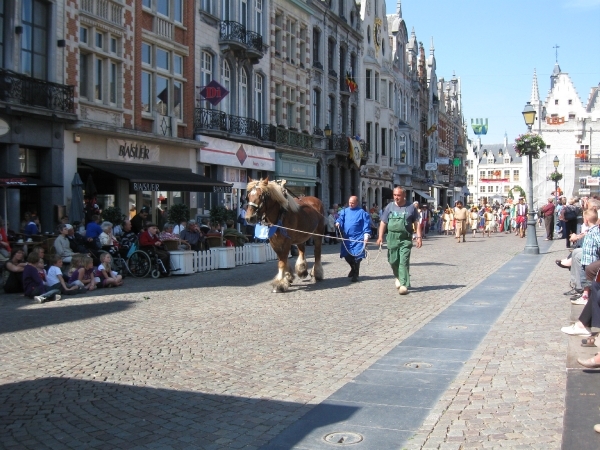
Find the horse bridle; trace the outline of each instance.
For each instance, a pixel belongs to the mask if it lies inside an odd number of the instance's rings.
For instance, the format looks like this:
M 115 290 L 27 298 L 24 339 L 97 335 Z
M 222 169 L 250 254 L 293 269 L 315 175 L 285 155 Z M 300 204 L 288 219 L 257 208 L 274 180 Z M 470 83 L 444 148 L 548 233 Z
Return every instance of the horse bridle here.
M 265 193 L 261 188 L 261 193 L 259 197 L 259 204 L 254 203 L 249 200 L 249 195 L 253 193 L 254 192 L 255 194 L 258 187 L 259 183 L 258 181 L 255 186 L 252 189 L 247 195 L 247 205 L 255 208 L 255 213 L 257 217 L 260 217 L 259 212 L 263 206 L 267 193 Z M 264 215 L 264 211 L 260 220 L 261 224 L 265 219 Z

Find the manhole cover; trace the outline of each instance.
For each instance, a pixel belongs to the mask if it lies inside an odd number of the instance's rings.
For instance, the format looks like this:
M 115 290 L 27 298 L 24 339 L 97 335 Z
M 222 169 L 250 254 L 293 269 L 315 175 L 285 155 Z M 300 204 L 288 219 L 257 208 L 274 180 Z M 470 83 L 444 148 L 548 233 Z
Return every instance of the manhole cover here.
M 467 326 L 459 325 L 452 325 L 448 327 L 448 328 L 452 329 L 457 330 L 467 329 Z
M 432 366 L 433 365 L 428 363 L 422 362 L 410 362 L 405 364 L 406 367 L 418 369 L 421 368 L 431 368 Z
M 325 435 L 323 439 L 328 443 L 340 445 L 350 445 L 358 443 L 363 440 L 363 436 L 358 433 L 350 432 L 336 432 Z
M 473 305 L 480 306 L 484 305 L 488 305 L 490 304 L 489 302 L 485 302 L 481 301 L 482 302 L 474 302 Z

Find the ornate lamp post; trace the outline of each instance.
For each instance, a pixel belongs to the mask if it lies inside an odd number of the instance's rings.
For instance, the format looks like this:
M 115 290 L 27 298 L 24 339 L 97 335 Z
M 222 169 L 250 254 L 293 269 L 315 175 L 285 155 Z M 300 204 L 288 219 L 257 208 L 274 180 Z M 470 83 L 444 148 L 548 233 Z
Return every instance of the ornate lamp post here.
M 527 233 L 527 239 L 524 251 L 525 254 L 539 254 L 539 247 L 537 239 L 533 207 L 533 157 L 530 152 L 528 155 L 529 180 L 528 191 L 528 210 Z M 529 132 L 531 132 L 536 116 L 536 111 L 528 101 L 522 113 Z
M 557 175 L 554 175 L 555 187 L 555 198 L 556 206 L 558 203 L 558 183 L 559 179 Z M 555 168 L 554 173 L 557 174 L 557 169 L 559 165 L 559 160 L 558 156 L 555 156 L 553 160 L 554 170 Z

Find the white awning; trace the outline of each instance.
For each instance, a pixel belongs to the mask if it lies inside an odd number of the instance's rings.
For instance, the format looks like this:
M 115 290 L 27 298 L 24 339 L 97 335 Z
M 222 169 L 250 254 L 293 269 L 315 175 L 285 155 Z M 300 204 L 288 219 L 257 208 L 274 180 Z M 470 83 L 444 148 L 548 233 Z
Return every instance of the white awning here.
M 415 189 L 414 192 L 420 196 L 424 198 L 428 201 L 434 201 L 435 199 L 428 194 L 422 191 L 420 191 Z

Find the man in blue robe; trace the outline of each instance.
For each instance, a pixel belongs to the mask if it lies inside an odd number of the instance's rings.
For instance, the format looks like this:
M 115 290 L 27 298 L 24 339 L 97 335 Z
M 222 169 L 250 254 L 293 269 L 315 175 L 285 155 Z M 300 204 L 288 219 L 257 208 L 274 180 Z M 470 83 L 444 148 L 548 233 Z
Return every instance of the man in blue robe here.
M 371 225 L 371 216 L 365 211 L 358 206 L 358 199 L 355 195 L 349 198 L 349 207 L 342 210 L 336 220 L 335 226 L 342 231 L 344 239 L 341 244 L 340 258 L 344 258 L 351 268 L 349 275 L 352 282 L 358 281 L 360 265 L 361 260 L 366 256 L 365 249 L 370 237 Z

